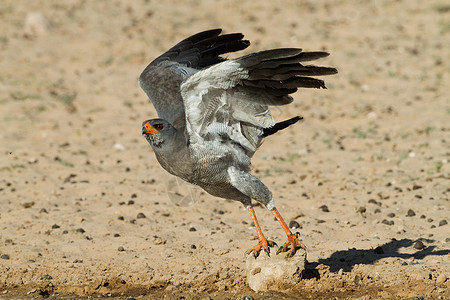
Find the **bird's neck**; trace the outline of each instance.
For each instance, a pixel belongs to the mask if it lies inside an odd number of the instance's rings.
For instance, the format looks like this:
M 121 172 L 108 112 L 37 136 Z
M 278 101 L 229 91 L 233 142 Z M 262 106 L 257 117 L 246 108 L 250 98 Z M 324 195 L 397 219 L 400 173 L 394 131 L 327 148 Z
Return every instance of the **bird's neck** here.
M 182 178 L 192 173 L 192 167 L 189 146 L 188 141 L 187 134 L 185 134 L 185 128 L 179 128 L 176 132 L 171 139 L 166 140 L 158 146 L 152 145 L 156 155 L 157 159 L 163 168 L 172 174 L 176 175 Z M 177 170 L 176 174 L 175 173 L 175 169 Z

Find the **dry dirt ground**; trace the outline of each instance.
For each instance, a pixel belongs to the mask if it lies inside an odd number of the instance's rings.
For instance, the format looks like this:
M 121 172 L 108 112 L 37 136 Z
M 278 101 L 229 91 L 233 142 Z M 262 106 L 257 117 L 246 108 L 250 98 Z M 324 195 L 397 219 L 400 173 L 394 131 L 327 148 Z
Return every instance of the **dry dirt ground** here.
M 331 298 L 348 299 L 450 299 L 450 269 L 449 190 L 450 114 L 450 4 L 446 1 L 225 1 L 195 0 L 185 1 L 28 1 L 2 0 L 0 10 L 0 298 L 66 298 L 95 296 L 149 298 L 240 299 L 248 294 L 257 299 Z M 174 198 L 178 183 L 159 166 L 149 145 L 141 136 L 141 121 L 157 116 L 136 80 L 149 61 L 188 35 L 217 26 L 228 32 L 243 32 L 253 45 L 243 53 L 277 47 L 301 47 L 306 50 L 328 50 L 332 55 L 319 64 L 338 67 L 340 74 L 325 78 L 329 90 L 302 90 L 294 95 L 295 104 L 272 111 L 276 121 L 301 114 L 306 120 L 268 139 L 253 158 L 254 172 L 271 188 L 279 208 L 287 221 L 298 221 L 304 243 L 309 247 L 307 270 L 303 280 L 291 289 L 275 292 L 255 293 L 246 286 L 244 250 L 257 243 L 249 215 L 240 203 L 215 198 L 181 183 L 179 192 L 188 198 Z M 285 238 L 281 228 L 268 211 L 261 207 L 255 208 L 267 236 L 281 244 Z

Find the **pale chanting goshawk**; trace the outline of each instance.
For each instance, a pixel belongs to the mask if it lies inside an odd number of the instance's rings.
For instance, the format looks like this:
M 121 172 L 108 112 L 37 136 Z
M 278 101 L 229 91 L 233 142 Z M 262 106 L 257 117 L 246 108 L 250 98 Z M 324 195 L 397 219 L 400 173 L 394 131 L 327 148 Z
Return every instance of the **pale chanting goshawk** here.
M 325 57 L 330 54 L 322 51 L 305 52 L 297 48 L 282 48 L 253 53 L 234 59 L 226 59 L 220 55 L 246 49 L 250 44 L 241 33 L 223 34 L 221 29 L 212 29 L 191 36 L 177 44 L 149 64 L 139 77 L 139 83 L 150 99 L 160 117 L 143 122 L 142 133 L 152 147 L 161 166 L 170 173 L 188 182 L 199 186 L 210 194 L 218 197 L 240 201 L 248 210 L 255 226 L 259 241 L 257 245 L 247 250 L 247 254 L 252 254 L 257 258 L 262 248 L 268 254 L 275 243 L 266 239 L 262 232 L 253 209 L 251 199 L 263 204 L 273 213 L 287 234 L 287 241 L 278 249 L 277 253 L 289 251 L 287 256 L 293 256 L 298 248 L 306 248 L 299 240 L 299 234 L 293 234 L 282 218 L 276 207 L 270 190 L 257 178 L 250 174 L 251 158 L 264 138 L 297 122 L 301 117 L 295 117 L 277 124 L 271 115 L 269 107 L 290 104 L 294 99 L 289 95 L 301 88 L 325 88 L 324 82 L 310 76 L 316 76 L 336 74 L 337 69 L 303 64 L 305 62 Z

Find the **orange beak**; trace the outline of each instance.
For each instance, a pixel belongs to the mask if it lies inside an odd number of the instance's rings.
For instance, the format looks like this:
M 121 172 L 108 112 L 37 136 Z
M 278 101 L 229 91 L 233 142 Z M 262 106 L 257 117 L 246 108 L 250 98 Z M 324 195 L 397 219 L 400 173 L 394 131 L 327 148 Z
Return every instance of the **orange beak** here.
M 159 134 L 158 130 L 157 132 L 156 130 L 153 126 L 148 123 L 145 123 L 142 129 L 142 133 L 145 134 Z

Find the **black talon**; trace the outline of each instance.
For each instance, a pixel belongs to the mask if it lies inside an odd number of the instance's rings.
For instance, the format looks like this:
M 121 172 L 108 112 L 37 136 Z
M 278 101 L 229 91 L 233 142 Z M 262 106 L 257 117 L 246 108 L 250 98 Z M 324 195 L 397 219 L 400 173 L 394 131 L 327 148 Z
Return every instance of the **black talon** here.
M 270 254 L 267 249 L 264 249 L 265 253 L 269 256 L 267 257 L 270 257 Z

